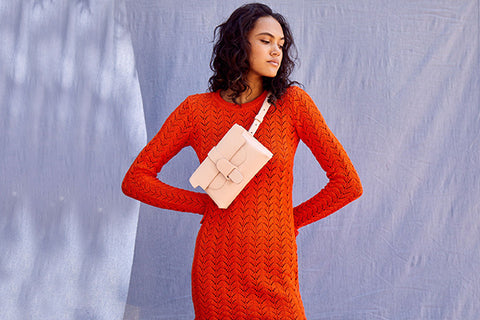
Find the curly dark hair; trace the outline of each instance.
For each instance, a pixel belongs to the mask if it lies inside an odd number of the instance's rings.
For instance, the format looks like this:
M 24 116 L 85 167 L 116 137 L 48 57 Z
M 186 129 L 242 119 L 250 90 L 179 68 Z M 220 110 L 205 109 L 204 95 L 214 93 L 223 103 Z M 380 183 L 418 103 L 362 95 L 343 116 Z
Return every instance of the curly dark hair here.
M 250 48 L 247 38 L 248 34 L 253 28 L 257 20 L 262 17 L 270 16 L 277 20 L 281 26 L 284 34 L 283 57 L 278 72 L 274 78 L 267 77 L 263 77 L 263 87 L 272 93 L 270 102 L 274 102 L 281 97 L 288 87 L 297 82 L 289 79 L 295 65 L 296 57 L 296 52 L 291 30 L 286 20 L 281 14 L 273 12 L 270 7 L 259 3 L 251 3 L 242 6 L 235 10 L 225 22 L 217 26 L 214 31 L 214 39 L 217 40 L 214 46 L 210 63 L 210 67 L 214 73 L 209 80 L 209 90 L 212 92 L 229 89 L 233 91 L 231 98 L 236 103 L 236 99 L 245 91 L 250 89 L 246 79 L 247 74 L 250 68 L 248 59 L 248 55 Z M 291 48 L 294 51 L 295 57 L 291 56 Z

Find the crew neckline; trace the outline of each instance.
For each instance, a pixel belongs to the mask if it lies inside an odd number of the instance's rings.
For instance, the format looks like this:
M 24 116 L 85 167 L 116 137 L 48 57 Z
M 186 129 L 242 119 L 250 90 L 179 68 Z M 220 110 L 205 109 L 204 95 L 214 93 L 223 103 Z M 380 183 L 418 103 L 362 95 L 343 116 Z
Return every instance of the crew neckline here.
M 220 89 L 213 93 L 216 99 L 222 106 L 226 106 L 231 108 L 242 109 L 251 108 L 249 107 L 257 106 L 260 104 L 262 104 L 266 97 L 268 93 L 267 89 L 259 96 L 253 100 L 249 102 L 242 104 L 235 104 L 235 103 L 224 100 L 220 94 Z

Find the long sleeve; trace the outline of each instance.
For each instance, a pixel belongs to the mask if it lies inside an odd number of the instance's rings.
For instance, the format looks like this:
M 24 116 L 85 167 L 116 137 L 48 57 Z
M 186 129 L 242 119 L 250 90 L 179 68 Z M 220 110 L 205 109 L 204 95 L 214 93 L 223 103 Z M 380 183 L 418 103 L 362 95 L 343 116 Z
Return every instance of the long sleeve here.
M 202 214 L 209 199 L 207 194 L 194 192 L 174 187 L 164 183 L 157 178 L 157 174 L 161 171 L 162 167 L 183 148 L 189 145 L 189 141 L 191 133 L 191 125 L 190 118 L 191 112 L 188 100 L 188 97 L 166 120 L 164 124 L 156 135 L 145 147 L 136 158 L 126 174 L 122 183 L 122 190 L 126 195 L 146 203 L 157 207 L 179 211 L 197 213 Z
M 310 97 L 303 90 L 299 89 L 296 92 L 294 108 L 296 123 L 296 129 L 300 139 L 309 147 L 317 160 L 325 172 L 329 181 L 323 189 L 310 199 L 299 205 L 294 208 L 294 223 L 296 229 L 323 218 L 331 214 L 359 197 L 363 191 L 359 177 L 348 156 L 342 146 L 327 126 L 320 112 Z

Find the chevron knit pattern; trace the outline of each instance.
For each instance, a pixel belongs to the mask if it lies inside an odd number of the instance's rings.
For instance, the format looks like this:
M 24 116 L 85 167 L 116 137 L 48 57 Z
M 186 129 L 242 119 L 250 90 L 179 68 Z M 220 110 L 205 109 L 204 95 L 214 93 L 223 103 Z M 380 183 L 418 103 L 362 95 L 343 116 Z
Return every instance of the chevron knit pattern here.
M 322 116 L 309 96 L 299 87 L 290 87 L 277 105 L 270 108 L 255 136 L 264 145 L 273 152 L 273 158 L 249 183 L 228 209 L 219 209 L 205 193 L 198 193 L 172 187 L 158 180 L 157 174 L 165 164 L 183 148 L 187 146 L 193 147 L 200 161 L 205 159 L 209 150 L 218 142 L 234 123 L 249 127 L 262 104 L 267 92 L 253 101 L 240 106 L 224 101 L 217 92 L 190 96 L 170 115 L 158 133 L 140 153 L 125 176 L 122 187 L 125 194 L 151 205 L 174 210 L 203 214 L 202 224 L 197 237 L 192 273 L 192 296 L 197 320 L 231 319 L 235 320 L 258 319 L 299 320 L 305 317 L 299 290 L 296 237 L 297 229 L 327 216 L 360 196 L 362 188 L 358 175 L 343 148 L 326 125 Z M 327 185 L 316 195 L 296 208 L 292 207 L 293 164 L 295 152 L 300 139 L 309 147 L 329 178 Z

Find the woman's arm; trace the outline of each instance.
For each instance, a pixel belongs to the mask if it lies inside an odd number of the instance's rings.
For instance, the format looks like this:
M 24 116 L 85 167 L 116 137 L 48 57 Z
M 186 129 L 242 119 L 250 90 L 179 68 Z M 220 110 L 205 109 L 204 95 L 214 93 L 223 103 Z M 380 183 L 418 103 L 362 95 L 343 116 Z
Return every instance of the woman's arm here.
M 296 130 L 301 140 L 309 147 L 326 174 L 329 181 L 323 189 L 310 199 L 294 208 L 294 221 L 296 229 L 323 218 L 331 214 L 359 197 L 363 191 L 359 177 L 348 156 L 342 146 L 327 126 L 320 112 L 312 100 L 303 90 L 296 88 L 295 96 L 294 109 L 296 121 Z
M 126 195 L 143 202 L 157 207 L 179 211 L 197 213 L 203 214 L 207 202 L 209 198 L 207 194 L 200 193 L 189 191 L 171 186 L 160 181 L 156 176 L 163 166 L 183 148 L 189 144 L 191 129 L 190 117 L 191 113 L 188 97 L 167 119 L 159 131 L 140 153 L 131 166 L 125 176 L 122 185 L 122 190 Z

